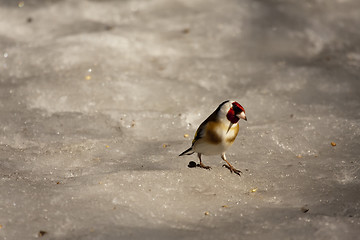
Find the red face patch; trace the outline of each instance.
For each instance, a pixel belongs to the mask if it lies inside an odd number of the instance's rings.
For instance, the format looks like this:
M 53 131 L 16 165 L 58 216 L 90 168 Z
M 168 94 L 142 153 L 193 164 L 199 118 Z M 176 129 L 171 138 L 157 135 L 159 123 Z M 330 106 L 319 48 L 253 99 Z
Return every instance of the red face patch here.
M 245 112 L 244 108 L 238 103 L 233 101 L 232 106 L 229 110 L 226 116 L 229 121 L 234 124 L 238 122 L 241 119 L 236 115 L 242 112 L 246 113 Z
M 234 124 L 238 122 L 240 120 L 239 117 L 237 117 L 233 108 L 230 108 L 230 109 L 227 114 L 226 116 L 229 121 Z

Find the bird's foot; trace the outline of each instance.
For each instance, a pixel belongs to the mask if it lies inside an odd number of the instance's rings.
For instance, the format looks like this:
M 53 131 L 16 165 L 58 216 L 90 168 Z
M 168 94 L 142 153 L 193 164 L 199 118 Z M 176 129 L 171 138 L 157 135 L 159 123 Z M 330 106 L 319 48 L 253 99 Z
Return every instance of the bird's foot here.
M 207 166 L 202 163 L 197 164 L 198 167 L 210 170 L 212 168 L 209 166 Z
M 240 174 L 242 174 L 242 171 L 235 169 L 232 165 L 228 165 L 224 164 L 223 167 L 225 167 L 229 169 L 232 174 L 233 172 L 238 175 L 241 176 Z

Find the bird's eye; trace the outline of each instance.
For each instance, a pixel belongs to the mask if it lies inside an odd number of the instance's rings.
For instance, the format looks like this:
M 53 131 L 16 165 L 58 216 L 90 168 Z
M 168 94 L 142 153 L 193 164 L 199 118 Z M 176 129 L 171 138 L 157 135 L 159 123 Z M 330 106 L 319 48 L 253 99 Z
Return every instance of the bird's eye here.
M 241 112 L 242 111 L 237 105 L 233 105 L 233 108 L 235 112 Z

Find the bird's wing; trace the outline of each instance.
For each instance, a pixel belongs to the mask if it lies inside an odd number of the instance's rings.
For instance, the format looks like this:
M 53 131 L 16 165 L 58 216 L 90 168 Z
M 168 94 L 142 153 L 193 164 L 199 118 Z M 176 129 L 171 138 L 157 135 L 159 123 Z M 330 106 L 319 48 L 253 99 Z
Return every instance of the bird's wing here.
M 194 138 L 192 142 L 192 145 L 194 145 L 196 141 L 197 141 L 202 138 L 203 138 L 206 132 L 206 126 L 207 126 L 209 122 L 215 122 L 217 118 L 216 113 L 214 112 L 205 120 L 201 124 L 197 130 L 195 134 Z
M 196 141 L 197 141 L 202 138 L 205 132 L 205 125 L 201 124 L 197 130 L 195 134 L 194 138 L 192 142 L 192 145 L 194 145 Z

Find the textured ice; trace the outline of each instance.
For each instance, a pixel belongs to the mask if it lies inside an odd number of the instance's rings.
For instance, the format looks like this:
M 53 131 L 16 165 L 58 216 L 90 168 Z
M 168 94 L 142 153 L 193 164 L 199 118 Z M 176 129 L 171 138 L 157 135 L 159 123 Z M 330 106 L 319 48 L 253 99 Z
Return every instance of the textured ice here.
M 207 0 L 99 1 L 92 0 L 12 1 L 2 0 L 0 4 L 0 239 L 287 239 L 357 239 L 360 233 L 360 46 L 360 2 L 356 0 L 267 1 L 249 0 L 212 1 Z M 190 145 L 197 126 L 225 99 L 238 100 L 246 110 L 248 121 L 241 121 L 239 136 L 227 154 L 228 160 L 245 173 L 240 177 L 225 169 L 219 156 L 203 157 L 204 163 L 213 167 L 210 171 L 186 167 L 190 161 L 197 161 L 196 156 L 177 157 Z

